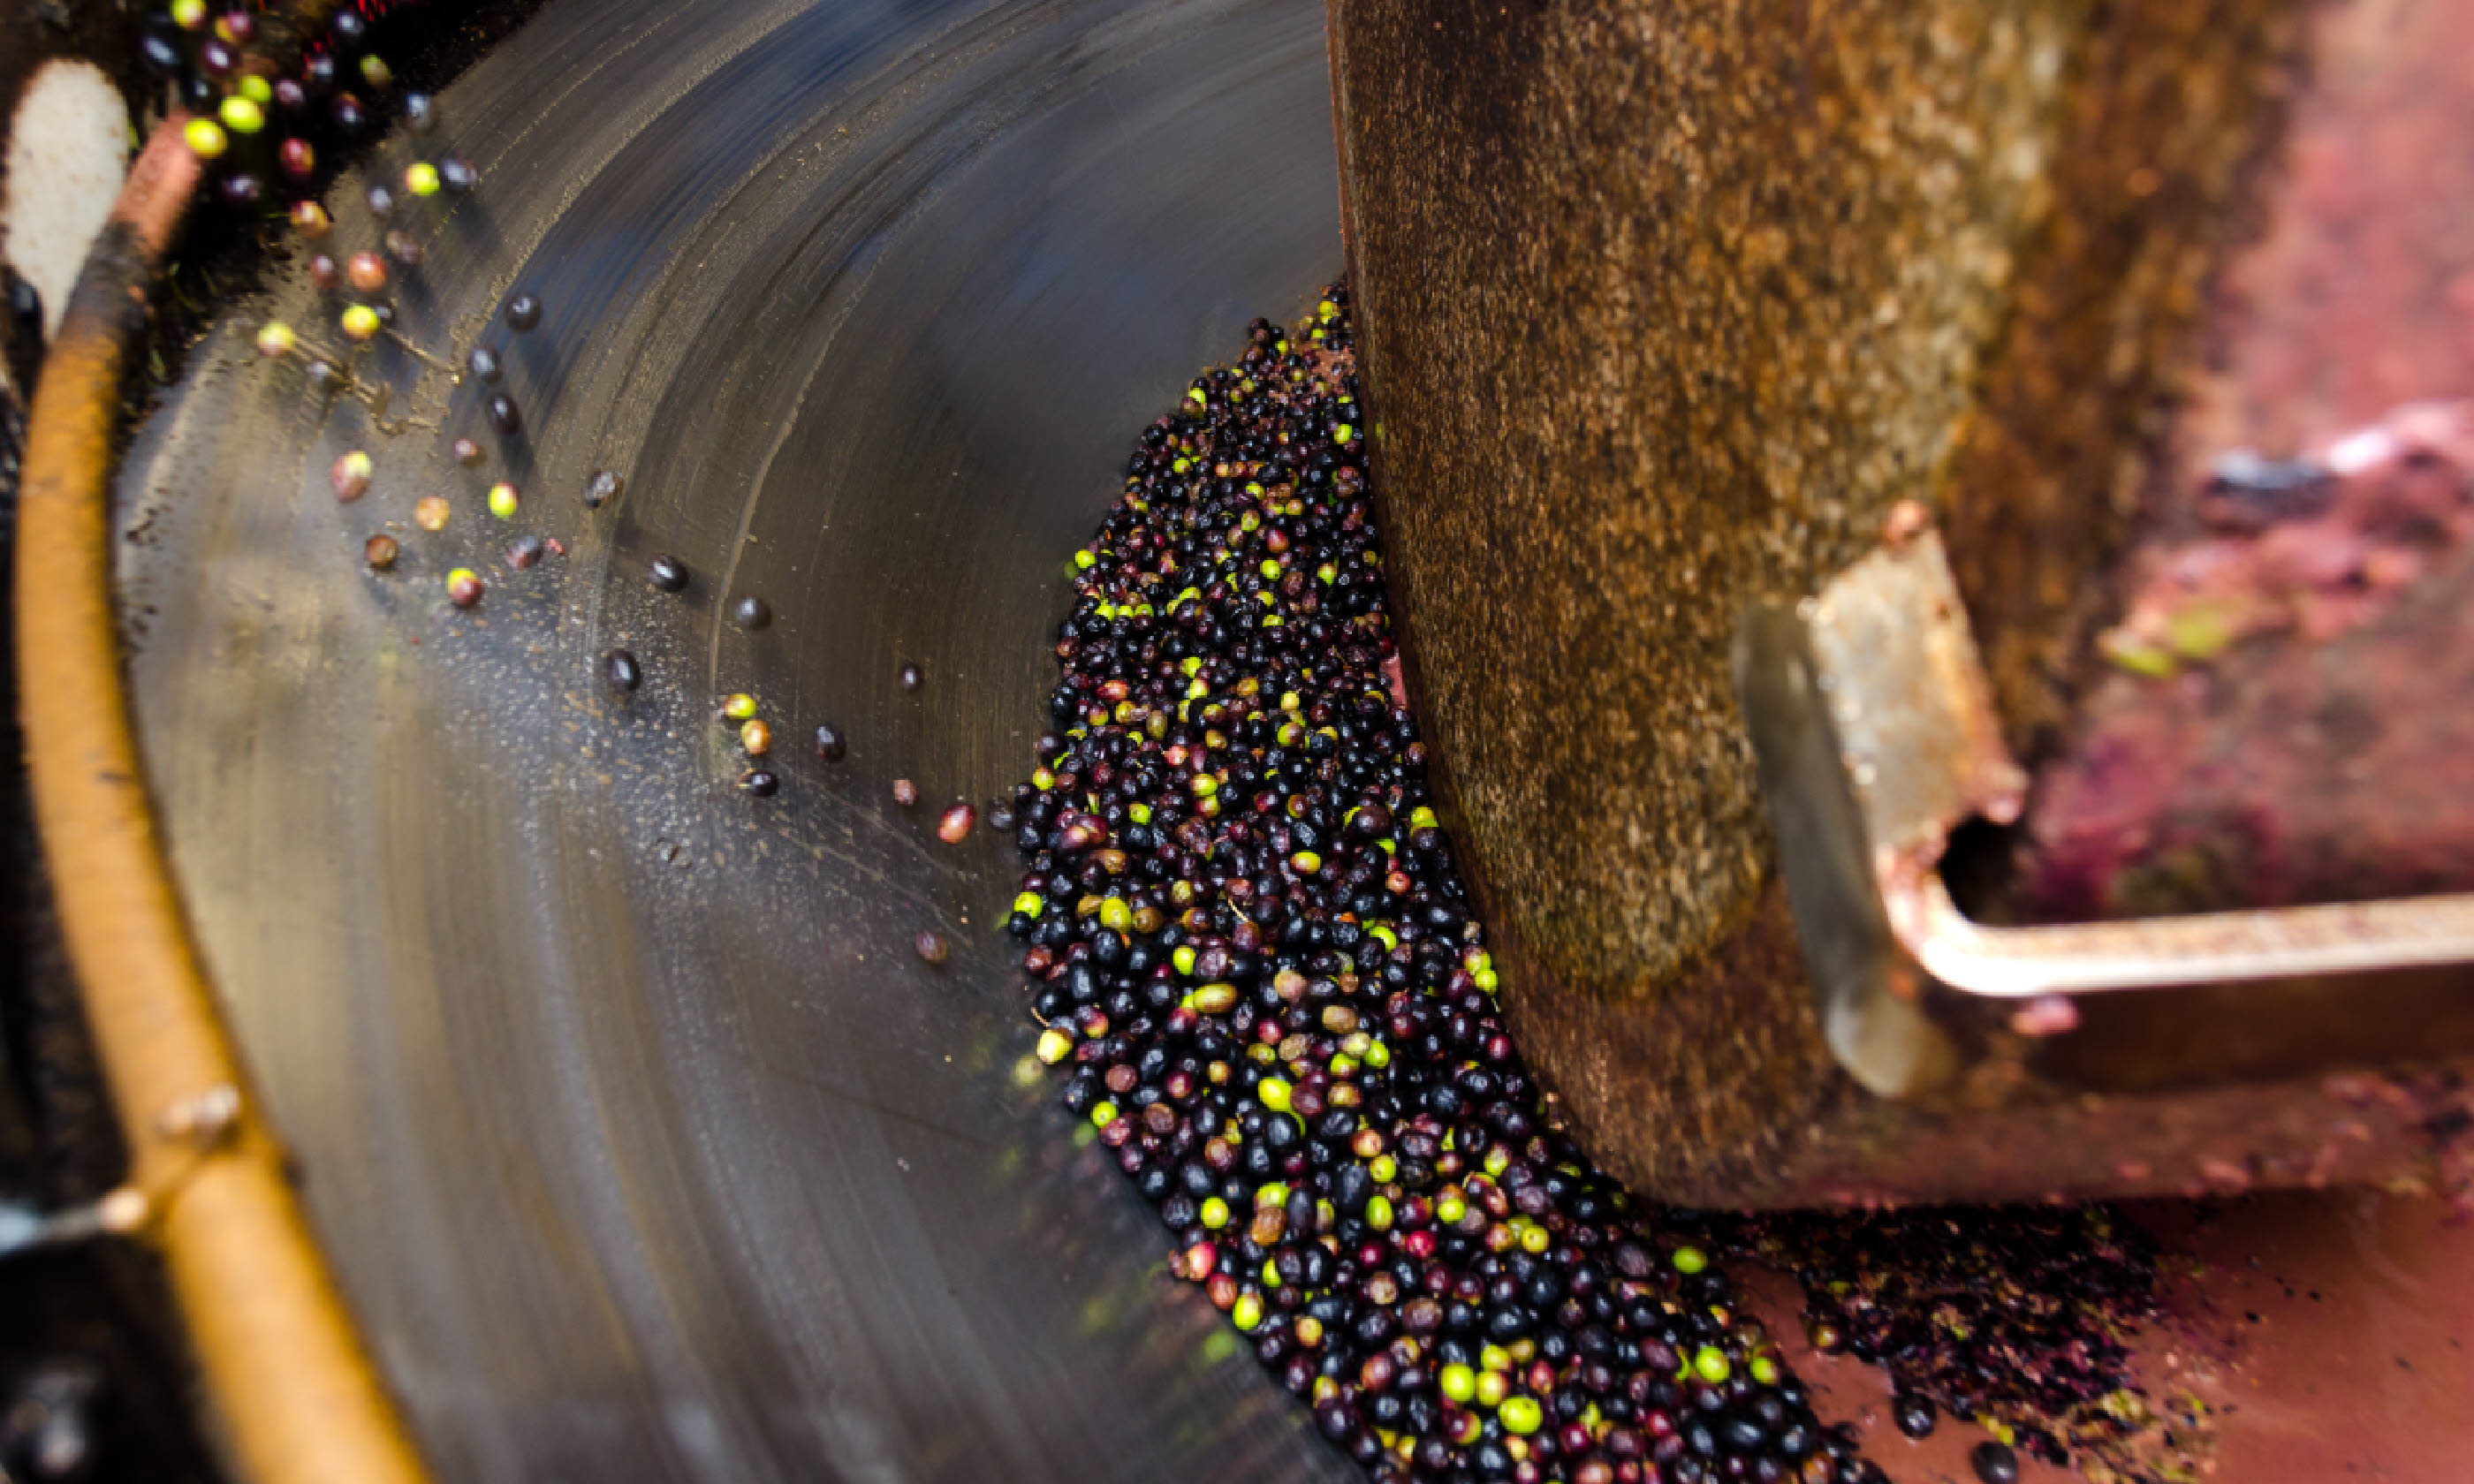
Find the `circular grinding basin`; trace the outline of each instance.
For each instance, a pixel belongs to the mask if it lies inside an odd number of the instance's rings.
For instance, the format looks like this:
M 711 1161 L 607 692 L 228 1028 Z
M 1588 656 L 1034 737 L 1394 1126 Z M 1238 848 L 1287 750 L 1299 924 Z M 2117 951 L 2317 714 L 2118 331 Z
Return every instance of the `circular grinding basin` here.
M 407 212 L 428 257 L 396 297 L 404 336 L 439 353 L 498 346 L 526 433 L 502 443 L 467 387 L 432 371 L 397 409 L 441 423 L 387 437 L 349 400 L 323 411 L 295 365 L 255 362 L 248 336 L 270 316 L 338 343 L 298 264 L 196 349 L 183 389 L 143 430 L 121 476 L 133 699 L 176 870 L 239 1042 L 304 1171 L 306 1198 L 376 1352 L 440 1473 L 456 1478 L 1352 1478 L 1198 1293 L 1164 1277 L 1157 1221 L 1042 1089 L 1014 1081 L 1031 1037 L 1000 926 L 1019 869 L 1009 838 L 935 841 L 942 807 L 1008 791 L 1025 770 L 1055 670 L 1046 644 L 1069 596 L 1058 568 L 1113 497 L 1128 440 L 1260 312 L 1295 313 L 1341 265 L 1322 14 L 1315 2 L 945 6 L 557 0 L 446 92 L 427 152 L 469 155 L 482 185 L 451 210 Z M 746 690 L 776 727 L 777 797 L 745 799 L 715 700 Z M 336 252 L 376 245 L 357 178 L 333 193 Z M 339 505 L 327 470 L 354 446 L 377 464 L 369 494 Z M 520 339 L 492 318 L 516 284 L 543 299 L 541 328 Z M 615 644 L 642 657 L 643 688 L 616 699 L 595 663 Z M 515 573 L 499 556 L 520 533 L 559 538 L 568 553 Z M 443 575 L 465 564 L 490 584 L 476 610 L 446 607 Z M 684 595 L 655 593 L 643 573 L 665 551 L 694 574 Z M 588 513 L 579 494 L 599 466 L 626 475 L 620 501 Z M 518 519 L 492 520 L 481 494 L 502 473 L 525 492 Z M 403 546 L 394 573 L 366 572 L 361 542 L 384 528 Z M 737 595 L 762 594 L 777 616 L 752 634 L 724 618 Z M 824 765 L 807 739 L 827 721 L 850 736 L 848 760 Z M 411 524 L 425 492 L 454 502 L 445 533 Z M 468 434 L 492 450 L 482 468 L 457 468 L 447 445 Z M 934 969 L 910 946 L 930 927 L 953 945 Z M 415 156 L 400 137 L 369 161 L 390 176 Z M 897 776 L 917 781 L 916 810 L 890 802 Z
M 943 805 L 996 797 L 1019 778 L 1054 671 L 1045 642 L 1067 599 L 1060 564 L 1106 508 L 1128 439 L 1258 314 L 1294 315 L 1340 263 L 1329 98 L 1317 0 L 895 6 L 745 0 L 556 0 L 447 92 L 426 154 L 464 153 L 483 176 L 472 198 L 411 215 L 428 258 L 394 294 L 404 336 L 440 356 L 499 348 L 526 433 L 496 439 L 470 386 L 386 348 L 373 362 L 418 425 L 393 434 L 248 350 L 265 317 L 334 336 L 298 264 L 216 328 L 123 467 L 119 522 L 133 700 L 174 863 L 224 1003 L 363 1326 L 434 1467 L 446 1478 L 1356 1479 L 1204 1301 L 1163 1276 L 1157 1222 L 1020 1063 L 1032 1039 L 998 926 L 1017 868 L 1009 840 L 934 841 Z M 2365 1466 L 2436 1482 L 2466 1452 L 2468 1285 L 2428 1280 L 2463 1258 L 2428 1207 L 2351 1197 L 2216 1228 L 2199 1245 L 2229 1270 L 2265 1249 L 2280 1266 L 2227 1286 L 2272 1324 L 2218 1367 L 2232 1477 L 2319 1479 Z M 1952 1424 L 1920 1451 L 1880 1424 L 1879 1373 L 1818 1366 L 1826 1416 L 1870 1419 L 1875 1455 L 1901 1480 L 1957 1474 L 1970 1430 Z M 714 702 L 744 689 L 776 730 L 777 797 L 746 799 Z M 337 252 L 376 245 L 355 178 L 334 192 Z M 376 461 L 370 493 L 339 505 L 326 472 L 352 447 Z M 542 296 L 542 327 L 519 339 L 493 317 L 519 288 Z M 643 688 L 618 697 L 597 672 L 612 646 L 641 657 Z M 566 553 L 513 572 L 500 554 L 521 534 L 557 538 Z M 463 565 L 490 584 L 473 611 L 446 607 L 443 577 Z M 643 573 L 659 552 L 693 572 L 684 595 L 655 593 Z M 403 547 L 393 573 L 364 570 L 361 541 L 384 529 Z M 596 467 L 625 475 L 623 497 L 590 513 L 580 494 Z M 524 491 L 514 521 L 490 518 L 481 492 L 501 476 Z M 723 616 L 740 595 L 765 598 L 776 618 L 751 634 Z M 820 762 L 805 740 L 824 722 L 849 735 L 847 761 Z M 416 497 L 453 501 L 445 533 L 413 527 Z M 953 945 L 941 968 L 911 951 L 923 927 Z M 2162 1342 L 2231 1323 L 2201 1305 Z M 387 177 L 416 156 L 399 138 L 369 162 Z M 460 435 L 491 451 L 475 470 L 448 457 Z

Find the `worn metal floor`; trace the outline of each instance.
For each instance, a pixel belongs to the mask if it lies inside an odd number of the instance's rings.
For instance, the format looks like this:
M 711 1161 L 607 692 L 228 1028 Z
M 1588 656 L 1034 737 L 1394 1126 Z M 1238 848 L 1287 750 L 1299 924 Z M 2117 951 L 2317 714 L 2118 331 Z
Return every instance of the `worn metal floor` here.
M 916 5 L 558 0 L 447 91 L 432 149 L 468 154 L 483 183 L 454 209 L 416 217 L 428 260 L 397 301 L 406 338 L 457 360 L 478 335 L 503 349 L 526 433 L 502 445 L 466 388 L 395 351 L 372 360 L 429 426 L 389 435 L 246 351 L 258 317 L 327 325 L 298 264 L 196 353 L 184 388 L 144 431 L 122 478 L 135 702 L 175 858 L 212 969 L 356 1305 L 437 1466 L 455 1478 L 1344 1478 L 1349 1472 L 1249 1358 L 1206 1347 L 1218 1316 L 1158 1272 L 1165 1237 L 1127 1185 L 1013 1070 L 1031 1041 L 997 928 L 1015 868 L 1009 840 L 934 841 L 937 809 L 1010 788 L 1043 710 L 1060 562 L 1106 507 L 1130 437 L 1257 313 L 1292 313 L 1341 263 L 1321 8 L 1310 0 Z M 748 690 L 782 735 L 779 796 L 743 799 L 712 704 Z M 339 506 L 327 467 L 352 446 L 377 462 L 371 493 Z M 487 319 L 517 284 L 544 300 L 542 328 L 520 341 Z M 336 250 L 376 245 L 354 180 L 338 189 Z M 614 644 L 642 657 L 643 688 L 615 702 L 595 669 Z M 567 553 L 520 574 L 497 556 L 520 532 L 558 538 Z M 491 591 L 470 614 L 445 607 L 442 575 L 477 567 Z M 753 634 L 726 623 L 722 598 L 761 594 L 778 616 Z M 491 520 L 480 493 L 503 472 L 525 491 L 517 521 Z M 695 574 L 683 596 L 655 593 L 642 574 L 665 551 Z M 363 570 L 362 539 L 384 527 L 403 543 L 396 573 Z M 599 466 L 624 472 L 624 498 L 589 514 L 579 492 Z M 849 733 L 849 759 L 826 767 L 803 740 L 826 721 Z M 444 534 L 409 522 L 424 492 L 453 500 Z M 469 433 L 493 449 L 484 468 L 457 468 L 448 443 Z M 929 926 L 954 944 L 940 969 L 909 946 Z M 889 802 L 895 777 L 917 780 L 916 811 Z M 393 173 L 412 156 L 397 139 L 370 166 Z

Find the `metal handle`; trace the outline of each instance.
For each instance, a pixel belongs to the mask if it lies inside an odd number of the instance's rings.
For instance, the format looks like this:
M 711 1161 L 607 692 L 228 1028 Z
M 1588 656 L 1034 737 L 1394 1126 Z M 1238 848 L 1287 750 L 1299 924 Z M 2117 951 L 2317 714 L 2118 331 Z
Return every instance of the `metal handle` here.
M 1932 991 L 2001 1001 L 2048 1001 L 2044 1014 L 2017 1018 L 2023 1029 L 2061 1031 L 2078 1023 L 2074 995 L 2312 980 L 2319 990 L 2370 995 L 2409 981 L 2428 989 L 2435 974 L 2474 1002 L 2474 894 L 2019 928 L 1982 924 L 1963 915 L 1937 871 L 1951 829 L 1967 818 L 2016 819 L 2025 778 L 2002 748 L 1979 660 L 1938 538 L 1916 514 L 1892 518 L 1892 539 L 1801 604 L 1765 599 L 1749 607 L 1735 630 L 1734 670 L 1826 1040 L 1856 1081 L 1882 1097 L 1918 1097 L 1950 1085 L 1965 1061 L 1949 1031 L 1926 1012 Z

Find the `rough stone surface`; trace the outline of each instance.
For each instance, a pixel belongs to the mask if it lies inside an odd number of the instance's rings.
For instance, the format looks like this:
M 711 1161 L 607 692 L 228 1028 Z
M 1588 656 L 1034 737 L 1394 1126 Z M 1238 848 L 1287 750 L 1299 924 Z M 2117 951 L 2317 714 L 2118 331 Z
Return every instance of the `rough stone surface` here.
M 1783 1131 L 1841 1098 L 1800 984 L 1725 660 L 1736 612 L 1757 592 L 1808 589 L 1865 548 L 1893 500 L 1920 496 L 1940 510 L 2016 745 L 2049 733 L 2095 610 L 2085 576 L 2119 541 L 2143 487 L 2157 404 L 2290 78 L 2291 7 L 2263 0 L 2169 0 L 2118 9 L 2041 1 L 1691 6 L 1650 0 L 1579 7 L 1336 0 L 1333 35 L 1352 254 L 1408 655 L 1485 895 L 1508 933 L 1515 1017 L 1602 1157 L 1649 1189 L 1704 1194 L 1774 1182 Z

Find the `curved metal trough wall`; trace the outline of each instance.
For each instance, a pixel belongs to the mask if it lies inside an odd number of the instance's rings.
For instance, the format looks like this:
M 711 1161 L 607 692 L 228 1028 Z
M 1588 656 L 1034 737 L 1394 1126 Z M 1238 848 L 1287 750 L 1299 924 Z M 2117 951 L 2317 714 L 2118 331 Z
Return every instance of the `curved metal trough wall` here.
M 2010 750 L 2035 765 L 2069 752 L 2083 693 L 2133 651 L 2121 647 L 2130 531 L 2189 522 L 2227 444 L 2191 436 L 2170 410 L 2210 405 L 2213 428 L 2310 448 L 2388 409 L 2315 402 L 2284 367 L 2337 367 L 2349 393 L 2391 350 L 2417 372 L 2398 398 L 2466 396 L 2463 229 L 2474 197 L 2450 147 L 2474 105 L 2459 44 L 2474 8 L 2450 0 L 2387 8 L 2245 0 L 2097 8 L 2040 0 L 1711 8 L 1656 0 L 1545 8 L 1335 0 L 1333 34 L 1352 259 L 1408 657 L 1489 906 L 1516 961 L 1510 1005 L 1525 1044 L 1604 1160 L 1644 1188 L 1695 1203 L 2025 1197 L 2413 1174 L 2432 1158 L 2425 1091 L 2474 1047 L 2465 979 L 2383 1010 L 2297 982 L 2273 993 L 2117 994 L 2045 1040 L 2012 1033 L 2011 1007 L 1931 991 L 1923 1008 L 1961 1048 L 1967 1072 L 1928 1100 L 1875 1098 L 1840 1073 L 1814 1013 L 1728 662 L 1738 617 L 1755 598 L 1808 595 L 1878 544 L 1898 503 L 1921 500 L 1942 529 Z M 2353 872 L 2359 896 L 2474 887 L 2474 830 L 2454 800 L 2396 846 L 2417 873 Z M 2237 729 L 2192 717 L 2190 755 L 2146 769 L 2153 826 L 2208 757 L 2279 746 L 2278 718 L 2311 714 L 2308 687 Z M 2424 1075 L 2366 1146 L 2341 1136 L 2363 1113 L 2324 1074 L 2418 1065 Z M 2404 683 L 2376 698 L 2422 741 L 2400 755 L 2464 757 L 2466 717 Z M 2409 1053 L 2352 1060 L 2314 1035 L 2340 1019 L 2416 1028 Z M 2425 622 L 2374 669 L 2401 679 L 2467 661 Z M 2339 223 L 2379 215 L 2383 293 L 2360 294 Z M 2351 858 L 2347 809 L 2321 807 L 2286 853 Z M 2199 829 L 2240 882 L 2256 814 Z M 2302 800 L 2340 781 L 2342 754 L 2271 770 Z M 2193 372 L 2232 324 L 2244 359 L 2204 397 Z M 2175 682 L 2111 706 L 2138 722 L 2207 675 Z M 2082 827 L 2116 828 L 2107 789 L 2080 780 Z M 2115 911 L 2245 906 L 2237 885 L 2209 903 L 2122 898 Z M 2415 815 L 2413 768 L 2386 778 L 2388 815 Z M 2218 1046 L 2280 1041 L 2229 1075 Z M 2276 256 L 2261 269 L 2246 248 L 2266 221 Z M 2401 169 L 2377 141 L 2422 140 Z
M 289 264 L 212 330 L 123 461 L 116 557 L 140 750 L 183 901 L 240 1053 L 302 1175 L 301 1196 L 432 1469 L 449 1479 L 1142 1478 L 1344 1480 L 1353 1472 L 1201 1297 L 1161 1283 L 1157 1216 L 1017 1065 L 1035 1038 L 998 923 L 1022 869 L 1007 838 L 935 839 L 939 809 L 1008 791 L 1030 765 L 1067 590 L 1058 570 L 1119 491 L 1128 442 L 1262 313 L 1293 319 L 1341 261 L 1322 9 L 1311 0 L 554 0 L 440 93 L 433 133 L 386 141 L 331 194 L 334 252 L 376 244 L 358 193 L 420 156 L 468 156 L 480 185 L 406 213 L 427 255 L 395 299 L 400 332 L 451 365 L 476 341 L 499 352 L 524 431 L 493 433 L 476 388 L 378 348 L 363 363 L 423 424 L 388 430 L 249 347 L 269 317 L 325 343 L 337 305 Z M 745 760 L 711 720 L 717 695 L 745 690 L 774 729 L 774 797 L 736 791 Z M 348 448 L 372 457 L 369 491 L 339 504 L 327 470 Z M 486 574 L 479 607 L 451 609 L 441 579 L 459 564 Z M 600 657 L 623 645 L 643 661 L 638 690 L 613 694 Z M 540 296 L 540 326 L 517 338 L 498 312 L 519 288 Z M 481 492 L 501 477 L 522 488 L 516 520 L 486 515 Z M 597 467 L 624 474 L 624 494 L 590 511 L 581 491 Z M 565 545 L 521 572 L 502 559 L 521 535 Z M 362 542 L 385 531 L 402 547 L 391 572 L 368 570 Z M 437 492 L 454 508 L 443 532 L 413 523 L 414 500 Z M 677 594 L 645 581 L 657 552 L 691 574 Z M 725 617 L 749 593 L 775 614 L 755 632 Z M 830 765 L 805 740 L 828 722 L 849 738 Z M 911 949 L 925 927 L 953 946 L 934 969 Z M 467 469 L 449 445 L 469 435 L 487 454 Z

